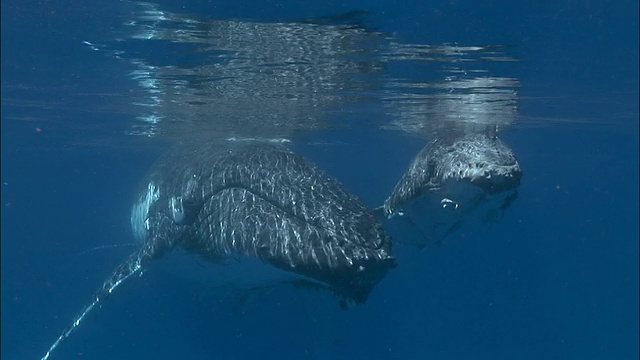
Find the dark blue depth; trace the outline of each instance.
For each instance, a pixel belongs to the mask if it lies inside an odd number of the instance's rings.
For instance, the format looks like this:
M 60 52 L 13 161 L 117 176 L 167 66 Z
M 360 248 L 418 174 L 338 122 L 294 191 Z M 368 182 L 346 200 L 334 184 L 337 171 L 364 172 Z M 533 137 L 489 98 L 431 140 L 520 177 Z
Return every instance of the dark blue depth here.
M 330 294 L 281 286 L 269 291 L 246 293 L 215 277 L 216 266 L 179 253 L 154 263 L 143 276 L 129 283 L 92 314 L 51 359 L 519 359 L 638 359 L 638 182 L 638 1 L 557 2 L 467 1 L 358 2 L 359 1 L 198 1 L 160 4 L 165 10 L 210 19 L 247 19 L 265 22 L 293 21 L 363 11 L 349 20 L 411 44 L 504 44 L 518 60 L 508 71 L 520 80 L 517 123 L 500 135 L 518 156 L 524 175 L 518 198 L 498 224 L 461 229 L 441 245 L 418 250 L 401 244 L 394 248 L 400 264 L 374 290 L 366 304 L 344 311 Z M 83 41 L 114 39 L 124 13 L 121 2 L 65 1 L 2 1 L 2 359 L 38 359 L 88 300 L 109 273 L 132 251 L 128 246 L 77 254 L 100 245 L 133 243 L 129 222 L 130 209 L 140 178 L 168 144 L 126 134 L 137 115 L 129 102 L 142 94 L 130 77 L 131 65 L 90 49 Z M 380 206 L 424 141 L 398 132 L 376 130 L 380 120 L 370 108 L 332 114 L 357 125 L 344 129 L 337 127 L 312 133 L 293 145 L 371 207 Z M 198 62 L 198 56 L 167 52 L 158 47 L 128 50 L 152 54 L 158 64 Z M 412 81 L 431 75 L 391 68 Z M 504 68 L 492 63 L 488 71 L 500 72 Z

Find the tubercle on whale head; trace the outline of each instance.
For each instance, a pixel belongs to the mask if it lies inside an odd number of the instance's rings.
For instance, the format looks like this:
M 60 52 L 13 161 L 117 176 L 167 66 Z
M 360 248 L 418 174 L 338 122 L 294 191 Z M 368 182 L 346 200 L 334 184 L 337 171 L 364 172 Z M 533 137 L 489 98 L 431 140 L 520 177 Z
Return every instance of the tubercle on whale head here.
M 514 164 L 508 167 L 493 171 L 487 175 L 478 177 L 469 181 L 473 184 L 480 187 L 490 194 L 497 193 L 516 188 L 520 185 L 523 174 L 518 163 L 516 161 Z

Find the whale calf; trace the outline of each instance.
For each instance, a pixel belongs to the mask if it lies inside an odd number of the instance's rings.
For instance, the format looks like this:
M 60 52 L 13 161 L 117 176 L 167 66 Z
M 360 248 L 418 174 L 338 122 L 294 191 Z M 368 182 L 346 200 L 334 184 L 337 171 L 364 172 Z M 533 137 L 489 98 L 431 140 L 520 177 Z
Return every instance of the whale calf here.
M 399 226 L 405 230 L 410 226 L 411 230 L 402 232 L 407 236 L 395 237 L 395 241 L 410 243 L 421 247 L 430 241 L 438 243 L 465 221 L 472 218 L 477 218 L 483 221 L 497 220 L 517 196 L 517 190 L 522 177 L 521 168 L 512 150 L 493 134 L 471 134 L 450 139 L 446 138 L 438 138 L 428 143 L 416 156 L 378 212 L 384 214 L 385 227 L 391 228 Z
M 80 325 L 86 315 L 128 278 L 143 271 L 149 262 L 160 257 L 178 247 L 214 262 L 223 262 L 228 259 L 247 257 L 254 258 L 322 285 L 331 290 L 345 301 L 363 303 L 377 283 L 396 265 L 391 252 L 391 243 L 378 220 L 357 198 L 343 189 L 340 183 L 301 156 L 279 144 L 235 142 L 222 145 L 210 142 L 203 144 L 182 144 L 172 150 L 152 167 L 132 208 L 131 226 L 140 247 L 125 261 L 119 265 L 99 289 L 91 301 L 52 345 L 42 359 L 48 359 L 53 351 Z

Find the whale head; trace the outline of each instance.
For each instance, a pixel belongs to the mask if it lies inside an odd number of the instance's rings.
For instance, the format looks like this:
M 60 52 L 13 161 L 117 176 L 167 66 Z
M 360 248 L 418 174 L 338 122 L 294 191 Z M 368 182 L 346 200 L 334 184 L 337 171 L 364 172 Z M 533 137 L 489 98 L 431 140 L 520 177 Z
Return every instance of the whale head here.
M 484 221 L 494 221 L 500 218 L 505 210 L 515 199 L 522 176 L 521 168 L 512 150 L 495 136 L 483 134 L 474 134 L 451 140 L 438 139 L 431 142 L 423 148 L 415 158 L 396 186 L 390 197 L 384 203 L 383 210 L 387 218 L 399 217 L 412 226 L 419 228 L 421 234 L 409 242 L 423 245 L 428 241 L 439 242 L 466 220 L 474 218 Z

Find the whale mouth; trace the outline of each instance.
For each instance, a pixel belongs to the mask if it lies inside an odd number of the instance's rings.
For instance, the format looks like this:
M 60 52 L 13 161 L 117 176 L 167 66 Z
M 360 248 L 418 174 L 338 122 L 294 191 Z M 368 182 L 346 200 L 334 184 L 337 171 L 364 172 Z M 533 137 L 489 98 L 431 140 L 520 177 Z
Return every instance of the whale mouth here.
M 507 179 L 511 186 L 507 186 L 504 180 L 495 185 L 487 185 L 487 181 L 483 180 L 470 181 L 467 179 L 447 181 L 443 186 L 437 189 L 425 190 L 403 203 L 401 208 L 397 209 L 395 215 L 383 220 L 388 231 L 393 234 L 402 233 L 402 237 L 394 236 L 394 241 L 421 247 L 429 243 L 438 244 L 458 230 L 462 225 L 469 226 L 476 224 L 496 223 L 502 218 L 506 210 L 514 201 L 517 197 L 517 185 L 520 179 L 516 176 Z
M 522 175 L 520 166 L 511 149 L 496 137 L 484 135 L 472 135 L 457 141 L 450 145 L 439 144 L 435 142 L 427 147 L 432 162 L 435 162 L 432 184 L 441 185 L 449 180 L 468 181 L 490 193 L 495 193 L 519 186 Z
M 458 181 L 469 181 L 471 184 L 480 188 L 484 191 L 490 194 L 495 194 L 515 188 L 519 186 L 522 178 L 522 173 L 517 162 L 512 165 L 499 167 L 482 172 L 479 176 L 475 176 L 468 178 L 464 178 Z

